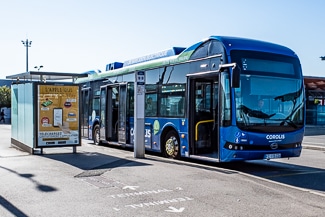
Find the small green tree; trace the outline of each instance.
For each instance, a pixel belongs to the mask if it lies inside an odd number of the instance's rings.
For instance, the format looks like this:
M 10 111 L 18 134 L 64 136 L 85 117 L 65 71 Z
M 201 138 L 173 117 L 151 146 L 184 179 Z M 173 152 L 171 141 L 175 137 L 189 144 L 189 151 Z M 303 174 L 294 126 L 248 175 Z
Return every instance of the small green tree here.
M 9 87 L 5 86 L 1 86 L 0 89 L 0 107 L 11 107 L 11 89 Z

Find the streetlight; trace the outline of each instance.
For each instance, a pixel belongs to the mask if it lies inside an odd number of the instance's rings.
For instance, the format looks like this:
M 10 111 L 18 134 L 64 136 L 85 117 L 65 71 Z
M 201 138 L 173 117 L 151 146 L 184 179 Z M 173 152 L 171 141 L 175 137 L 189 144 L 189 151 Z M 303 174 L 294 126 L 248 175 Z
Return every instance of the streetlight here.
M 41 66 L 35 66 L 34 68 L 38 70 L 39 71 L 42 67 L 43 69 L 43 65 L 39 65 Z
M 323 62 L 325 60 L 325 56 L 322 56 L 320 57 Z
M 26 39 L 26 41 L 21 40 L 22 44 L 26 47 L 26 72 L 28 72 L 28 47 L 32 47 L 31 46 L 32 41 L 28 41 L 28 39 Z

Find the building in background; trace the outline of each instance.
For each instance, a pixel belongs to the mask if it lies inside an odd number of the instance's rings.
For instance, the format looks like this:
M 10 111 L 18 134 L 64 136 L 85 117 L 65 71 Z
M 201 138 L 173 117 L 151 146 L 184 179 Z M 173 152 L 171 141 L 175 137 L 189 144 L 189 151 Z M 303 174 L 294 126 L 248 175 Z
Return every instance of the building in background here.
M 306 96 L 306 124 L 309 125 L 325 125 L 325 77 L 304 76 L 304 80 Z

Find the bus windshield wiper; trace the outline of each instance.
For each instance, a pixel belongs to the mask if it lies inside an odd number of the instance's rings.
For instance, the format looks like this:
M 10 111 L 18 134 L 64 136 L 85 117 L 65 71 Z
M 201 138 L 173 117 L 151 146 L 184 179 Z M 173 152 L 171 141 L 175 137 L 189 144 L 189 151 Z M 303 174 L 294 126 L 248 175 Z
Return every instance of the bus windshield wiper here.
M 241 105 L 240 108 L 245 114 L 251 117 L 253 117 L 263 119 L 268 119 L 274 116 L 275 114 L 276 113 L 269 115 L 261 111 L 251 109 L 243 105 Z
M 295 92 L 289 93 L 275 97 L 274 100 L 281 100 L 283 102 L 289 101 L 293 101 L 293 102 L 301 95 L 302 89 L 299 89 L 299 90 Z
M 298 127 L 293 121 L 288 118 L 290 117 L 287 117 L 287 118 L 283 120 L 280 124 L 280 126 L 282 126 L 286 123 L 290 126 L 294 128 L 297 128 Z
M 291 101 L 293 102 L 293 106 L 291 111 L 289 115 L 280 123 L 280 126 L 282 126 L 286 123 L 290 126 L 295 128 L 299 127 L 291 120 L 291 118 L 295 112 L 299 109 L 300 106 L 298 105 L 297 107 L 297 99 L 302 93 L 302 88 L 304 87 L 301 87 L 298 91 L 291 93 L 290 93 L 275 97 L 274 100 L 281 100 L 282 102 Z M 299 104 L 302 105 L 304 104 Z

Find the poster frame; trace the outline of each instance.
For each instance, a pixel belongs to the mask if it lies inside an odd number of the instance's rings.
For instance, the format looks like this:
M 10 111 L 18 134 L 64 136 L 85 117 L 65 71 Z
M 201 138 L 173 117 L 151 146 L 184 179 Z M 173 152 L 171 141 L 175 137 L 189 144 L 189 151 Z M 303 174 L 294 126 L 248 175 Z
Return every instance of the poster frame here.
M 44 83 L 40 82 L 36 82 L 34 86 L 34 93 L 36 93 L 36 97 L 34 97 L 34 105 L 35 123 L 35 144 L 36 148 L 42 148 L 76 146 L 81 146 L 82 143 L 81 138 L 81 126 L 80 117 L 81 105 L 80 101 L 81 97 L 80 85 L 79 84 L 60 82 L 48 82 Z M 76 115 L 73 117 L 77 122 L 76 129 L 70 132 L 63 129 L 61 123 L 57 124 L 53 123 L 55 116 L 55 111 L 62 111 L 62 123 L 64 123 L 69 117 L 67 116 L 71 115 L 70 107 L 74 108 L 73 112 Z M 40 110 L 45 107 L 48 106 L 48 117 L 49 130 L 44 130 L 44 124 L 43 120 L 44 116 Z M 71 101 L 67 93 L 64 92 L 63 89 L 70 90 L 78 90 L 72 103 Z M 49 95 L 47 102 L 43 100 L 44 94 L 40 91 L 42 86 L 45 86 L 54 91 L 49 91 L 45 93 Z M 47 135 L 53 133 L 59 138 L 55 138 L 47 137 Z M 50 97 L 56 97 L 56 101 L 55 99 Z M 43 106 L 42 103 L 46 103 Z M 78 104 L 74 106 L 74 104 Z

